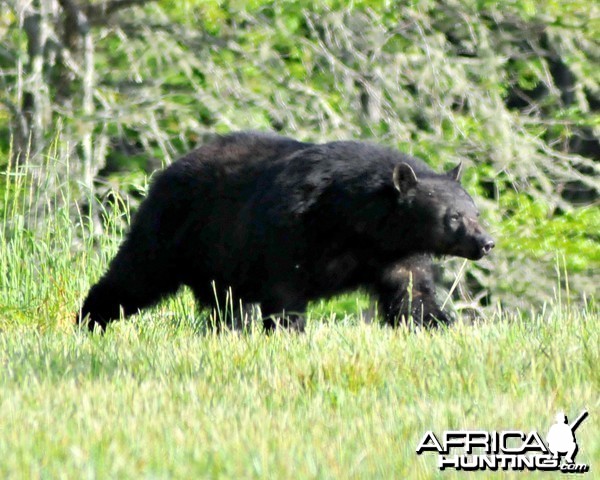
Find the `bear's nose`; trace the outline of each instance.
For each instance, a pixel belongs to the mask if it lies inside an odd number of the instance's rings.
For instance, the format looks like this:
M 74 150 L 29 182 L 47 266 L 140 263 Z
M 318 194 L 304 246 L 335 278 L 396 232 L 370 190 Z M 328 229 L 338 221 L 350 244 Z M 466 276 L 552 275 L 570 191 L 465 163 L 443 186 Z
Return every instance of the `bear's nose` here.
M 482 253 L 485 255 L 489 254 L 491 250 L 495 247 L 495 243 L 494 241 L 490 239 L 483 244 L 482 249 Z

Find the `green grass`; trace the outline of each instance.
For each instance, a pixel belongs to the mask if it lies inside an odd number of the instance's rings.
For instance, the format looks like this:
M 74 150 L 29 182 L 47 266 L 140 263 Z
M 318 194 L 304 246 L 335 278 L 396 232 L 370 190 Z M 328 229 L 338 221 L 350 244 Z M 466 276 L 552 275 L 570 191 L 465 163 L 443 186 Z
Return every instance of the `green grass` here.
M 93 236 L 86 214 L 73 206 L 76 188 L 57 175 L 52 189 L 44 189 L 22 173 L 7 175 L 0 241 L 0 478 L 464 478 L 464 472 L 439 472 L 434 455 L 417 456 L 414 450 L 425 431 L 468 428 L 538 430 L 543 438 L 560 408 L 573 417 L 586 407 L 591 415 L 578 430 L 579 462 L 591 464 L 590 479 L 600 467 L 600 347 L 600 314 L 592 298 L 580 305 L 567 303 L 562 294 L 541 312 L 492 312 L 478 323 L 460 322 L 451 328 L 428 332 L 361 324 L 356 317 L 365 299 L 350 297 L 312 307 L 307 332 L 302 335 L 279 332 L 268 337 L 260 331 L 216 334 L 202 326 L 207 314 L 196 314 L 189 291 L 129 321 L 116 323 L 104 336 L 84 334 L 73 327 L 73 316 L 89 284 L 98 278 L 119 243 L 121 221 L 127 218 L 126 209 L 109 210 L 105 218 L 108 234 Z M 504 473 L 487 474 L 492 478 L 505 478 Z M 540 479 L 554 476 L 540 472 Z
M 599 406 L 600 387 L 598 317 L 592 310 L 561 313 L 556 309 L 530 319 L 505 318 L 433 332 L 411 332 L 349 322 L 333 323 L 313 321 L 305 335 L 248 333 L 199 334 L 187 324 L 176 326 L 165 317 L 118 324 L 104 336 L 93 336 L 65 329 L 9 328 L 0 333 L 0 362 L 3 372 L 0 382 L 0 477 L 21 478 L 442 478 L 462 478 L 465 473 L 441 474 L 432 455 L 417 456 L 414 449 L 425 431 L 466 428 L 538 430 L 544 438 L 558 409 L 574 416 L 586 407 L 591 413 L 577 434 L 581 448 L 578 460 L 600 469 Z

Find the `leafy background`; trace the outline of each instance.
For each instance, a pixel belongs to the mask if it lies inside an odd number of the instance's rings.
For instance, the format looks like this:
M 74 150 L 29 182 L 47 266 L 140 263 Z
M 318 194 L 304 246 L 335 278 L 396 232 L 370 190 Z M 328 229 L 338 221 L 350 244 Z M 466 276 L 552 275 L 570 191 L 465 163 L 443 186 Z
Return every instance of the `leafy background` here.
M 600 283 L 600 143 L 600 6 L 596 2 L 556 0 L 551 1 L 417 0 L 410 2 L 376 1 L 142 1 L 1 0 L 0 17 L 0 163 L 8 180 L 19 174 L 25 184 L 33 185 L 40 203 L 16 216 L 17 190 L 2 184 L 4 233 L 26 229 L 34 239 L 48 210 L 66 207 L 69 216 L 87 219 L 93 236 L 114 235 L 116 245 L 123 231 L 106 231 L 105 219 L 123 203 L 135 210 L 146 189 L 149 174 L 214 135 L 241 129 L 272 130 L 309 142 L 352 138 L 381 143 L 421 157 L 438 171 L 465 161 L 465 186 L 477 199 L 498 245 L 491 258 L 469 265 L 454 295 L 455 307 L 474 312 L 500 304 L 505 308 L 530 308 L 556 297 L 557 284 L 574 302 L 597 294 Z M 449 288 L 462 261 L 443 259 L 442 284 Z M 48 197 L 67 183 L 73 195 Z M 76 251 L 84 234 L 73 233 L 72 248 Z

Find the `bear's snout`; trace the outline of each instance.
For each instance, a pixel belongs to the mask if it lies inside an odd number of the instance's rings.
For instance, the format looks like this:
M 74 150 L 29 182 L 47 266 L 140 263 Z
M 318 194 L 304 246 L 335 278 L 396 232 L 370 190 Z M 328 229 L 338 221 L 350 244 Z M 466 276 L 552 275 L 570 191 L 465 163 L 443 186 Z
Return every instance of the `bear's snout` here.
M 494 247 L 495 247 L 495 243 L 493 239 L 489 238 L 489 239 L 485 241 L 481 248 L 482 254 L 485 255 L 489 254 Z
M 484 234 L 477 237 L 476 241 L 477 243 L 478 255 L 478 259 L 488 255 L 495 246 L 494 240 L 488 235 Z

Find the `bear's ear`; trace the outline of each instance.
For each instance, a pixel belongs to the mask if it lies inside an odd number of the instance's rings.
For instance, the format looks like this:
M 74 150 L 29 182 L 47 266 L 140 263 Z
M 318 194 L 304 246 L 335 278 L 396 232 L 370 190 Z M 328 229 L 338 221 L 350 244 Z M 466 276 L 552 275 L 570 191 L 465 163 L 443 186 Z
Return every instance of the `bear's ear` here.
M 446 175 L 457 182 L 460 182 L 461 177 L 462 173 L 462 163 L 461 161 L 458 165 L 446 173 Z
M 393 182 L 395 187 L 400 193 L 404 193 L 411 189 L 418 183 L 418 179 L 412 167 L 404 162 L 399 164 L 394 168 L 393 177 Z

